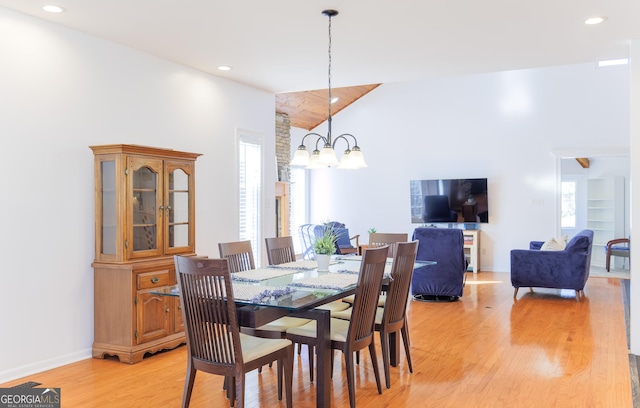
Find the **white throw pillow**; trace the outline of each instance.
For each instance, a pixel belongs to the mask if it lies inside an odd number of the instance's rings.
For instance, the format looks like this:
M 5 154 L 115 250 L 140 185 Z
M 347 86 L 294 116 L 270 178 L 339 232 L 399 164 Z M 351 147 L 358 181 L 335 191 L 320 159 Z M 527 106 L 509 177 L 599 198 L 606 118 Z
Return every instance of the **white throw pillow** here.
M 565 249 L 568 240 L 568 236 L 566 235 L 560 238 L 553 237 L 548 240 L 544 242 L 540 250 L 551 251 L 561 251 Z

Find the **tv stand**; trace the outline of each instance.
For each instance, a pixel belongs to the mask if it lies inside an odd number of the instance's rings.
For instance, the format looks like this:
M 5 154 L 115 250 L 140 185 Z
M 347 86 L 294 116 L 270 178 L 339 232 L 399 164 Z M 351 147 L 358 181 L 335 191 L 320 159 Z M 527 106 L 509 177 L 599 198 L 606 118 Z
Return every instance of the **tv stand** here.
M 467 271 L 472 271 L 475 275 L 480 269 L 480 230 L 463 230 L 464 248 L 465 256 L 468 262 L 468 266 Z

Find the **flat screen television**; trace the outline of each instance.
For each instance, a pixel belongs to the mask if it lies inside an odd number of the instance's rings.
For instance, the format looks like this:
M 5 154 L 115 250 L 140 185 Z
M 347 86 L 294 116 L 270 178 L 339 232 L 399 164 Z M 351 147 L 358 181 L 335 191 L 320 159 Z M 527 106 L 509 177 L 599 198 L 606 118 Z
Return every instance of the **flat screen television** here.
M 470 178 L 468 179 L 450 179 L 410 180 L 411 222 L 415 224 L 458 223 L 489 223 L 487 178 Z

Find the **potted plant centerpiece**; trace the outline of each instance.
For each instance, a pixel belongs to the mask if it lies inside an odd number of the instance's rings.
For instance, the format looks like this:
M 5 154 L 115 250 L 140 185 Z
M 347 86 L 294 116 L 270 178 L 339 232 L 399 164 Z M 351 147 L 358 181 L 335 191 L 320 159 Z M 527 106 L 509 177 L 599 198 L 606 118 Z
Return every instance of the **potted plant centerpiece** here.
M 323 228 L 323 232 L 321 236 L 315 238 L 313 245 L 313 248 L 316 254 L 316 259 L 318 263 L 318 271 L 328 271 L 330 263 L 331 255 L 336 251 L 336 242 L 338 238 L 337 234 L 331 226 L 325 225 Z

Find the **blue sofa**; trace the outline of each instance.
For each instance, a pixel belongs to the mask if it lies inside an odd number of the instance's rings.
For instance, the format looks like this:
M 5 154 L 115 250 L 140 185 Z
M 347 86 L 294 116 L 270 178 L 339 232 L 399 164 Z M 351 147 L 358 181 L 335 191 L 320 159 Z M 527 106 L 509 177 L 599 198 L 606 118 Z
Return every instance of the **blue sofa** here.
M 576 291 L 576 300 L 579 300 L 589 275 L 593 237 L 593 231 L 586 229 L 577 233 L 567 244 L 563 251 L 544 251 L 539 249 L 543 246 L 543 241 L 531 241 L 529 250 L 511 250 L 511 281 L 514 289 L 514 299 L 520 287 L 532 287 L 563 289 L 572 289 Z
M 412 279 L 411 292 L 415 300 L 441 301 L 456 301 L 463 293 L 467 264 L 464 252 L 463 234 L 461 229 L 429 228 L 415 228 L 412 239 L 419 240 L 417 260 L 436 261 L 438 264 L 421 267 L 415 270 Z

